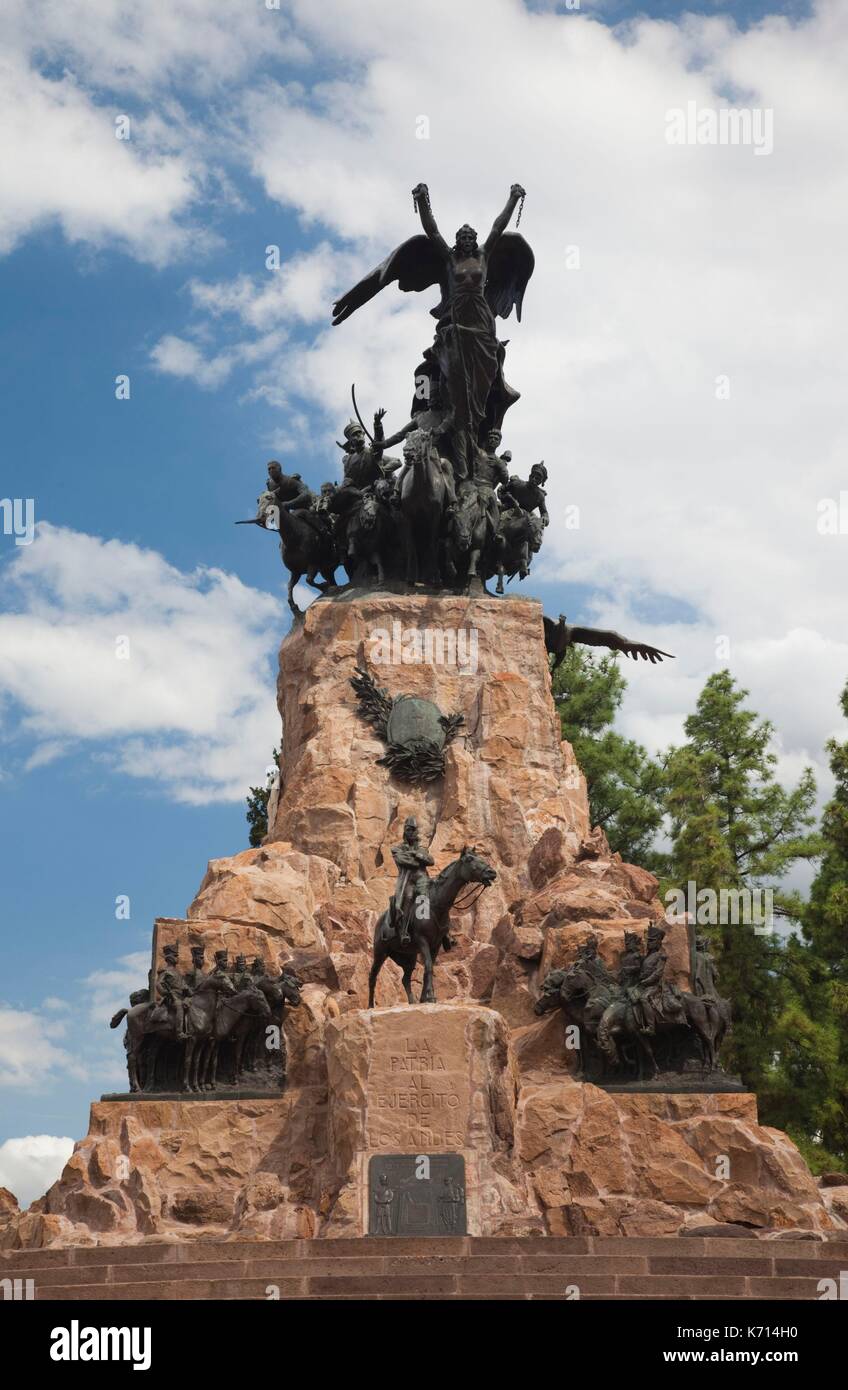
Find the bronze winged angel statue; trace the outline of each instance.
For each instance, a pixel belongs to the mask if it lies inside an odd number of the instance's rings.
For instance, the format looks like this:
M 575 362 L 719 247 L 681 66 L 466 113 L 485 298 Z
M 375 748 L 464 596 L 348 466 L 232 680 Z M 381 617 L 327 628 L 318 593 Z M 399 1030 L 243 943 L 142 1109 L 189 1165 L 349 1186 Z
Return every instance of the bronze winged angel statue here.
M 546 650 L 555 657 L 552 670 L 556 670 L 564 658 L 569 647 L 576 644 L 604 647 L 622 652 L 637 661 L 640 657 L 654 664 L 662 662 L 664 658 L 674 659 L 673 655 L 645 643 L 631 640 L 612 630 L 604 630 L 568 624 L 564 616 L 560 615 L 557 624 L 547 616 L 543 616 Z
M 424 369 L 430 379 L 424 405 L 437 398 L 447 410 L 446 431 L 456 481 L 472 476 L 477 448 L 490 430 L 500 429 L 506 409 L 519 397 L 505 382 L 502 370 L 506 343 L 497 340 L 496 317 L 508 318 L 514 307 L 519 322 L 525 290 L 535 265 L 533 252 L 522 235 L 506 231 L 514 211 L 526 194 L 521 184 L 513 184 L 507 202 L 481 247 L 476 230 L 467 224 L 458 229 L 453 246 L 449 246 L 437 227 L 426 184 L 418 183 L 412 195 L 424 232 L 407 240 L 334 304 L 333 324 L 338 325 L 388 285 L 396 282 L 402 291 L 422 292 L 437 284 L 442 295 L 439 304 L 430 311 L 437 321 L 434 345 L 425 352 Z

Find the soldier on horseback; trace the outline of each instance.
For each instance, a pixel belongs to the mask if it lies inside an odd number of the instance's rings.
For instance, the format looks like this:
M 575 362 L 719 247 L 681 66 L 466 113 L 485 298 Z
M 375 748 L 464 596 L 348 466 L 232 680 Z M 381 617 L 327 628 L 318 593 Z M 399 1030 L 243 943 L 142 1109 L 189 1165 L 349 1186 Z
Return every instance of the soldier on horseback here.
M 653 1033 L 653 1025 L 647 1013 L 639 987 L 644 958 L 641 948 L 641 939 L 637 933 L 624 931 L 624 948 L 619 965 L 619 983 L 632 1007 L 636 1024 L 642 1033 Z
M 398 934 L 401 943 L 406 944 L 410 941 L 410 923 L 412 914 L 420 902 L 429 902 L 429 878 L 426 867 L 433 866 L 434 860 L 420 844 L 417 822 L 411 815 L 405 821 L 402 842 L 391 850 L 398 872 L 398 878 L 390 909 L 391 928 Z
M 550 520 L 546 505 L 546 493 L 544 485 L 547 481 L 547 472 L 544 462 L 532 466 L 529 477 L 526 481 L 515 475 L 510 476 L 507 482 L 501 485 L 499 496 L 501 507 L 505 509 L 516 509 L 531 513 L 537 509 L 546 527 Z
M 492 543 L 499 528 L 500 511 L 496 494 L 497 487 L 508 483 L 509 477 L 506 463 L 496 453 L 502 439 L 501 431 L 493 429 L 487 433 L 485 446 L 477 449 L 474 458 L 473 480 L 478 495 L 480 506 L 487 519 L 487 549 Z
M 156 974 L 154 1008 L 150 1015 L 151 1022 L 170 1018 L 173 1022 L 175 1035 L 179 1038 L 184 1037 L 186 1032 L 186 1022 L 184 1001 L 191 992 L 183 976 L 177 968 L 178 946 L 169 944 L 164 947 L 162 953 L 165 963 Z
M 662 946 L 666 930 L 656 925 L 651 925 L 648 929 L 646 941 L 647 951 L 642 962 L 639 979 L 635 992 L 638 1001 L 643 1011 L 645 1023 L 644 1032 L 648 1035 L 654 1034 L 658 1022 L 686 1025 L 686 1013 L 681 993 L 677 987 L 665 979 L 667 955 Z

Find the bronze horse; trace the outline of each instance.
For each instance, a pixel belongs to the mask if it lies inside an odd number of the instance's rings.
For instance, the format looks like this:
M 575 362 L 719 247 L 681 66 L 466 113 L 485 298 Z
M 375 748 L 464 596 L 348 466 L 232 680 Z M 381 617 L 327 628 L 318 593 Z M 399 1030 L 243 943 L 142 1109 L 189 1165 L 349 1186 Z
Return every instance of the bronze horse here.
M 420 581 L 435 586 L 440 583 L 439 562 L 439 545 L 444 513 L 449 496 L 448 484 L 442 460 L 429 432 L 415 430 L 408 438 L 404 448 L 405 466 L 400 478 L 400 514 L 406 539 L 407 557 L 406 581 L 412 586 Z
M 618 1069 L 623 1061 L 622 1054 L 630 1045 L 634 1046 L 639 1080 L 645 1080 L 646 1063 L 651 1079 L 658 1075 L 659 1070 L 650 1039 L 639 1025 L 634 1007 L 625 990 L 614 981 L 601 985 L 578 961 L 567 968 L 550 971 L 543 982 L 541 993 L 534 1006 L 535 1014 L 541 1015 L 556 1007 L 562 1008 L 567 1020 L 579 1026 L 581 1039 L 580 1059 L 582 1072 L 585 1076 L 587 1057 L 599 1060 L 602 1074 L 609 1068 Z M 697 1042 L 705 1075 L 716 1068 L 718 1051 L 728 1030 L 730 1019 L 724 1002 L 680 991 L 684 1019 L 656 1018 L 656 1031 L 661 1036 L 689 1027 Z
M 389 909 L 382 914 L 376 926 L 374 937 L 372 965 L 369 977 L 369 1008 L 373 1007 L 377 978 L 386 959 L 390 958 L 403 969 L 402 982 L 409 1003 L 414 1004 L 411 985 L 413 971 L 420 957 L 424 967 L 424 977 L 420 1003 L 436 1003 L 433 982 L 433 965 L 449 931 L 449 913 L 462 889 L 471 884 L 489 885 L 496 879 L 496 871 L 470 847 L 464 846 L 458 859 L 451 863 L 430 881 L 426 912 L 412 914 L 409 944 L 401 943 L 393 928 Z

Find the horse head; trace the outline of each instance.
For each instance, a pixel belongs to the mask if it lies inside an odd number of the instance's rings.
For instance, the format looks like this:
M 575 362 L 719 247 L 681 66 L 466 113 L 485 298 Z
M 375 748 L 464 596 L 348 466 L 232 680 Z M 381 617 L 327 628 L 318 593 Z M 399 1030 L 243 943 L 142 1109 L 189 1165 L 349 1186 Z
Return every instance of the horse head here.
M 357 520 L 359 528 L 363 531 L 370 531 L 374 529 L 378 521 L 379 515 L 379 505 L 378 498 L 372 490 L 363 492 Z
M 559 1006 L 561 1002 L 561 990 L 565 977 L 566 972 L 561 969 L 549 970 L 542 983 L 540 994 L 534 1005 L 534 1012 L 538 1015 L 542 1015 L 554 1008 Z
M 478 855 L 473 847 L 463 846 L 459 862 L 463 878 L 468 882 L 480 883 L 489 887 L 495 880 L 497 875 L 495 870 L 482 856 Z
M 279 980 L 279 986 L 283 1000 L 292 1007 L 297 1007 L 302 1003 L 301 992 L 303 982 L 293 969 L 284 967 Z
M 452 529 L 455 542 L 460 551 L 467 551 L 472 548 L 474 537 L 474 532 L 479 522 L 479 506 L 476 491 L 472 488 L 466 488 L 460 495 L 455 509 L 452 514 Z
M 528 539 L 530 552 L 534 554 L 538 553 L 541 547 L 544 536 L 545 527 L 541 517 L 531 514 L 529 517 L 529 532 Z

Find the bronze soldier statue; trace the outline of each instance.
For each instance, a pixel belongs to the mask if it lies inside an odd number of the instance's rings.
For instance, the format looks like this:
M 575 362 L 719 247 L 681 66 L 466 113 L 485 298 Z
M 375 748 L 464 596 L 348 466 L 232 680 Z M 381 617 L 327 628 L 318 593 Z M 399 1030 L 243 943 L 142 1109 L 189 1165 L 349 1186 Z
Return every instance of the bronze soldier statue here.
M 405 822 L 402 842 L 391 850 L 398 872 L 398 878 L 391 906 L 392 929 L 398 933 L 400 941 L 405 944 L 410 941 L 410 918 L 417 902 L 421 899 L 429 900 L 429 879 L 426 869 L 434 863 L 432 858 L 420 844 L 417 822 L 411 815 Z
M 385 438 L 382 422 L 386 412 L 382 407 L 375 412 L 373 419 L 374 436 L 370 442 L 363 426 L 359 421 L 351 419 L 343 430 L 345 443 L 338 446 L 343 449 L 343 484 L 361 488 L 371 485 L 400 468 L 400 460 L 383 457 L 385 450 L 401 442 L 412 426 L 409 424 L 388 439 Z
M 214 959 L 215 963 L 212 972 L 212 976 L 223 976 L 234 989 L 233 981 L 228 962 L 228 951 L 225 949 L 219 949 L 214 954 Z M 244 961 L 244 956 L 240 958 Z
M 497 453 L 502 437 L 499 430 L 493 429 L 488 432 L 484 446 L 477 449 L 474 455 L 473 480 L 477 493 L 481 510 L 485 514 L 487 521 L 487 546 L 491 545 L 498 530 L 500 515 L 496 492 L 499 485 L 505 485 L 509 478 L 507 466 Z
M 502 508 L 515 508 L 531 513 L 537 509 L 546 527 L 550 520 L 546 505 L 546 494 L 544 485 L 547 481 L 547 471 L 543 461 L 532 466 L 528 480 L 524 480 L 512 474 L 500 488 L 499 498 Z
M 186 1030 L 185 1010 L 184 1001 L 189 994 L 190 990 L 183 976 L 177 968 L 178 956 L 178 946 L 169 944 L 164 947 L 162 953 L 165 964 L 157 971 L 154 996 L 155 1007 L 150 1017 L 155 1021 L 158 1017 L 169 1016 L 173 1021 L 176 1037 L 184 1037 Z
M 636 1025 L 642 1032 L 649 1033 L 653 1030 L 653 1025 L 646 1012 L 639 987 L 644 959 L 641 947 L 641 938 L 637 933 L 625 931 L 624 938 L 624 948 L 619 965 L 619 982 L 632 1006 Z
M 715 960 L 711 953 L 711 945 L 708 938 L 704 936 L 698 936 L 695 941 L 695 950 L 692 981 L 693 992 L 696 996 L 716 999 L 720 998 L 718 991 L 718 984 L 719 974 Z
M 201 944 L 190 947 L 192 966 L 185 976 L 185 981 L 191 994 L 196 991 L 201 981 L 205 976 L 205 949 Z
M 658 1022 L 686 1024 L 686 1014 L 680 991 L 664 977 L 668 957 L 662 946 L 666 931 L 653 923 L 648 929 L 646 941 L 647 950 L 643 960 L 636 992 L 643 1009 L 646 1025 L 644 1032 L 649 1035 L 654 1034 Z
M 253 973 L 248 970 L 246 957 L 242 954 L 238 954 L 235 959 L 231 976 L 233 984 L 237 992 L 256 987 Z
M 613 981 L 612 976 L 598 954 L 598 938 L 593 934 L 577 949 L 577 959 L 585 971 L 597 986 L 608 987 Z

